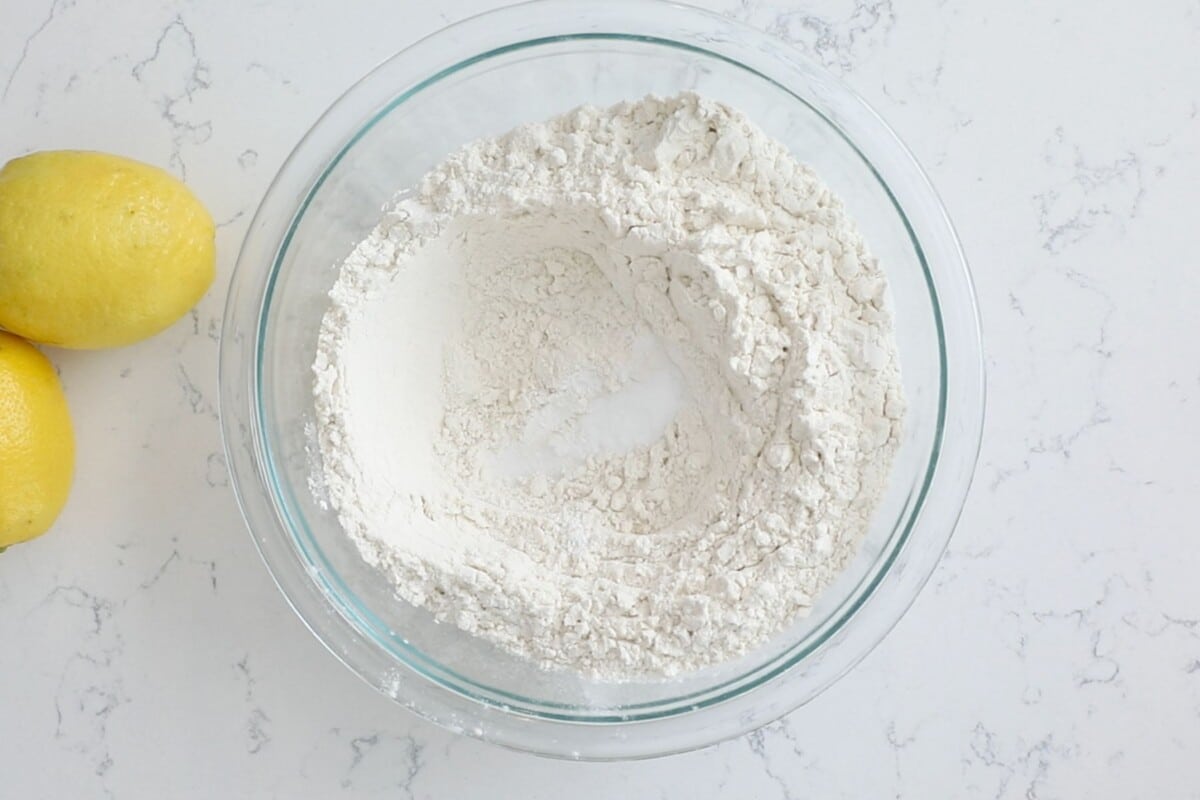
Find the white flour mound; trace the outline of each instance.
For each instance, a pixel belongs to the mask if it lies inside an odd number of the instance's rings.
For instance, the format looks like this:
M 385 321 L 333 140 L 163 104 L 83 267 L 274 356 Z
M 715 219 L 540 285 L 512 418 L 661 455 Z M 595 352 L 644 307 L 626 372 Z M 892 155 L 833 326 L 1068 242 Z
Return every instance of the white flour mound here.
M 345 260 L 322 325 L 314 370 L 318 432 L 327 497 L 367 561 L 388 573 L 399 597 L 514 654 L 603 679 L 674 675 L 735 657 L 762 643 L 805 611 L 854 555 L 886 483 L 904 409 L 884 277 L 839 202 L 811 171 L 737 112 L 723 105 L 688 94 L 576 111 L 471 145 L 430 172 L 415 192 L 401 195 L 375 231 Z

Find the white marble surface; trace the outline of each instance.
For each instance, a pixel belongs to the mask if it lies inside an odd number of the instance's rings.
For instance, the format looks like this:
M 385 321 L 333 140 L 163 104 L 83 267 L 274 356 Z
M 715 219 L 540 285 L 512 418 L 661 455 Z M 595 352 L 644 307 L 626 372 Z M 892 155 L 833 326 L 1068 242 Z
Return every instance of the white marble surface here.
M 322 109 L 377 61 L 444 23 L 493 5 L 488 0 L 311 2 L 0 0 L 0 161 L 29 150 L 65 147 L 107 149 L 165 165 L 188 180 L 220 221 L 218 282 L 193 315 L 153 341 L 122 350 L 84 354 L 56 352 L 77 421 L 80 469 L 70 504 L 53 534 L 0 557 L 0 797 L 25 798 L 839 798 L 1200 798 L 1200 547 L 1192 506 L 1200 487 L 1200 350 L 1197 189 L 1200 183 L 1200 8 L 1196 0 L 1022 0 L 1006 4 L 948 0 L 710 0 L 705 4 L 794 41 L 874 103 L 927 166 L 958 226 L 975 271 L 985 327 L 991 398 L 980 470 L 951 550 L 907 618 L 860 667 L 811 705 L 758 733 L 698 753 L 637 764 L 593 765 L 543 761 L 447 734 L 383 702 L 328 655 L 287 608 L 250 544 L 229 489 L 217 424 L 217 339 L 224 292 L 248 218 L 281 160 Z

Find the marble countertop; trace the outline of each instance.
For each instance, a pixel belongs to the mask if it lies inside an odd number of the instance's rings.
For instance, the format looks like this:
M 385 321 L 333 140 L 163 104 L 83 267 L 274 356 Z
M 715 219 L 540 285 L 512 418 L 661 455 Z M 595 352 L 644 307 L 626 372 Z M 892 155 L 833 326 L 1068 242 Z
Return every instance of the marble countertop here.
M 1031 0 L 1002 4 L 947 0 L 708 0 L 705 5 L 785 37 L 848 82 L 891 122 L 930 172 L 962 236 L 978 284 L 989 370 L 989 410 L 979 471 L 957 534 L 930 584 L 890 637 L 847 677 L 811 704 L 761 731 L 698 753 L 633 764 L 566 764 L 513 753 L 441 731 L 380 699 L 326 653 L 288 608 L 253 550 L 229 488 L 217 421 L 217 342 L 225 290 L 248 219 L 271 178 L 300 135 L 342 90 L 384 57 L 446 23 L 494 5 L 488 0 L 325 2 L 0 0 L 0 161 L 32 149 L 89 148 L 130 154 L 183 175 L 220 222 L 218 282 L 190 317 L 148 343 L 101 353 L 56 353 L 76 420 L 80 465 L 70 503 L 53 533 L 0 558 L 0 796 L 18 798 L 763 798 L 1200 798 L 1200 529 L 1187 505 L 1200 493 L 1200 348 L 1197 192 L 1200 170 L 1200 5 L 1194 0 L 1157 0 L 1152 4 Z

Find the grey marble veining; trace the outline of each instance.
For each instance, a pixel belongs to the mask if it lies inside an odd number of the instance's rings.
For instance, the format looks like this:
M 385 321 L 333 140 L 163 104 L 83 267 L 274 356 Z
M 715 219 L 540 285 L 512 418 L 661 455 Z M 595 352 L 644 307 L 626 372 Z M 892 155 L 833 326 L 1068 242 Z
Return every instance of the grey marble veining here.
M 440 731 L 379 699 L 325 653 L 288 609 L 253 552 L 231 494 L 217 423 L 217 341 L 226 286 L 245 227 L 265 187 L 301 133 L 346 86 L 394 51 L 447 22 L 494 5 L 484 0 L 424 4 L 361 0 L 337 4 L 37 1 L 5 4 L 0 20 L 0 161 L 34 148 L 83 147 L 126 153 L 184 175 L 219 221 L 219 279 L 193 314 L 150 342 L 106 353 L 56 353 L 78 427 L 79 471 L 70 504 L 53 534 L 0 557 L 0 797 L 622 798 L 1198 798 L 1200 790 L 1200 558 L 1192 501 L 1200 489 L 1200 356 L 1196 200 L 1200 172 L 1200 7 L 1192 0 L 1139 4 L 1058 0 L 989 4 L 956 0 L 711 0 L 704 5 L 790 40 L 873 102 L 925 164 L 956 222 L 974 270 L 985 328 L 990 408 L 979 470 L 958 533 L 925 592 L 891 636 L 851 674 L 807 707 L 755 733 L 696 754 L 625 765 L 562 764 L 510 753 Z

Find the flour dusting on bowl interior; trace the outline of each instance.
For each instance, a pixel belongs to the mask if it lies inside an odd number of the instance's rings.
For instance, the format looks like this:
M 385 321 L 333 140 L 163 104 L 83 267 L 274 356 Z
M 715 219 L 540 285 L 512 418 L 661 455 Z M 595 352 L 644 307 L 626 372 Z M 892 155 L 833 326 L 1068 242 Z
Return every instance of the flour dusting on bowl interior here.
M 346 531 L 367 561 L 388 574 L 400 599 L 427 608 L 436 618 L 545 666 L 613 680 L 675 675 L 734 658 L 762 644 L 807 610 L 853 557 L 882 494 L 900 435 L 904 406 L 885 278 L 841 204 L 815 174 L 737 111 L 692 93 L 575 111 L 472 144 L 447 159 L 391 205 L 378 226 L 344 262 L 320 330 L 314 386 L 324 488 Z

